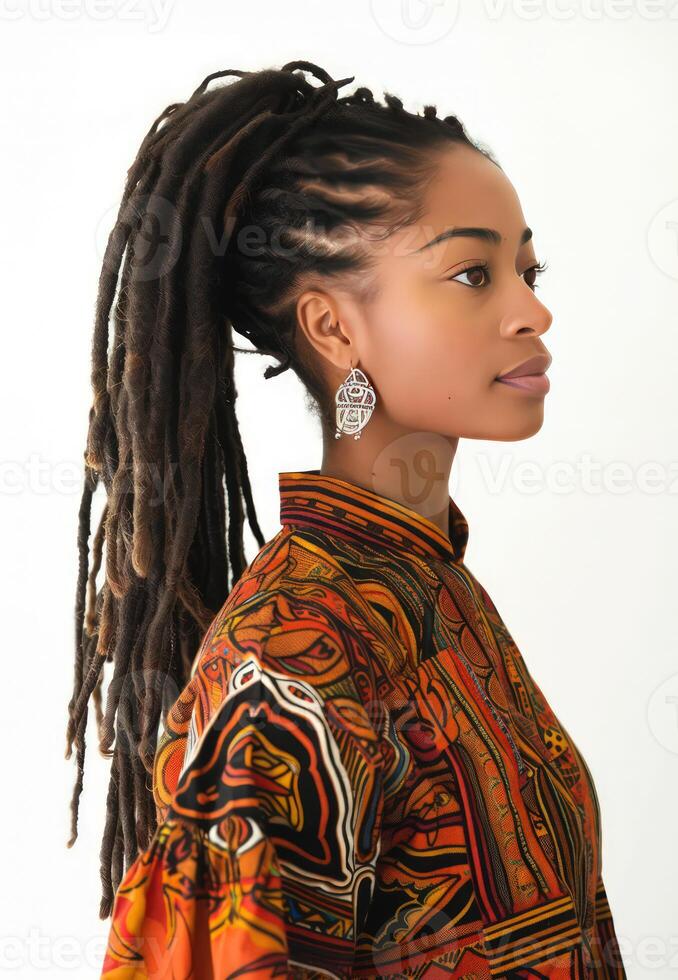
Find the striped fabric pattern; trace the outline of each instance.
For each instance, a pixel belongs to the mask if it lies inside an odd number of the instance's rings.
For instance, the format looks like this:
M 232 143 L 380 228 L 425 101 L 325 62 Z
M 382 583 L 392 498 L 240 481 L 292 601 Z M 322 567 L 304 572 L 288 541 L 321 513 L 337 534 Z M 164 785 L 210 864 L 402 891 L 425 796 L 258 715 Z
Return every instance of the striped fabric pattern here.
M 101 976 L 107 980 L 147 977 L 188 980 L 370 977 L 618 980 L 626 977 L 602 875 L 600 805 L 586 760 L 533 678 L 494 603 L 464 561 L 470 528 L 456 502 L 449 496 L 449 535 L 416 511 L 364 487 L 308 469 L 279 473 L 281 530 L 255 555 L 203 638 L 188 682 L 167 715 L 156 752 L 153 785 L 159 824 L 151 845 L 130 865 L 117 891 Z

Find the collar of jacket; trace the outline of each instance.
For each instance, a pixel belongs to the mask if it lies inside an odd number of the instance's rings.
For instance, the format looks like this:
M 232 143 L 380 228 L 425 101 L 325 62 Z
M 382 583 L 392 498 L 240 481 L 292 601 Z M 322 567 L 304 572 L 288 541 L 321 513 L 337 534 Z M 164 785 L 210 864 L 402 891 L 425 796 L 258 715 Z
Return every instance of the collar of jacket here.
M 279 472 L 280 520 L 281 525 L 322 529 L 327 533 L 380 548 L 443 560 L 462 561 L 465 553 L 469 530 L 465 517 L 450 495 L 448 504 L 450 537 L 431 521 L 412 509 L 373 490 L 327 475 L 321 475 L 318 469 Z

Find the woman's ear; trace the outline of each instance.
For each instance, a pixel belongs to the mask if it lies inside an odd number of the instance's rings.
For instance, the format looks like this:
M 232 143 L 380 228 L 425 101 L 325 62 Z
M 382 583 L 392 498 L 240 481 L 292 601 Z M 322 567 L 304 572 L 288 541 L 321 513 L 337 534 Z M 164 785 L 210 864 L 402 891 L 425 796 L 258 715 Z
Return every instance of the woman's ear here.
M 346 324 L 345 318 L 340 315 L 340 305 L 336 298 L 323 291 L 317 290 L 306 290 L 299 298 L 296 305 L 299 353 L 309 355 L 317 361 L 319 356 L 326 373 L 332 373 L 332 367 L 345 373 L 351 361 L 355 364 L 359 357 L 351 330 Z

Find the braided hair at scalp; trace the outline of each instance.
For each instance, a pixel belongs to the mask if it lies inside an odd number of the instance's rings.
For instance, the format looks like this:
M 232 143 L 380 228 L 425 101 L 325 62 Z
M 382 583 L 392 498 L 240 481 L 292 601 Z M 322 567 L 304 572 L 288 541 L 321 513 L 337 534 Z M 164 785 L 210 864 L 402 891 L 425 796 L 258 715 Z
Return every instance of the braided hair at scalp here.
M 387 93 L 382 105 L 365 86 L 339 99 L 338 90 L 354 78 L 336 80 L 310 61 L 292 61 L 279 69 L 218 71 L 208 76 L 186 102 L 170 104 L 151 126 L 128 173 L 119 212 L 108 241 L 99 281 L 92 349 L 92 403 L 85 454 L 84 487 L 79 513 L 74 685 L 68 708 L 66 759 L 76 752 L 77 774 L 72 799 L 70 848 L 77 838 L 78 806 L 83 784 L 88 704 L 94 702 L 100 752 L 112 760 L 100 859 L 103 890 L 99 915 L 107 919 L 126 867 L 148 846 L 158 825 L 151 780 L 159 726 L 172 702 L 188 681 L 199 642 L 247 565 L 243 542 L 244 516 L 259 546 L 265 543 L 257 518 L 235 407 L 234 352 L 267 354 L 279 362 L 263 371 L 268 379 L 291 367 L 303 383 L 326 436 L 333 437 L 333 398 L 308 355 L 296 350 L 296 301 L 304 287 L 339 282 L 364 299 L 376 295 L 369 232 L 414 223 L 421 215 L 422 190 L 435 175 L 435 151 L 460 142 L 489 155 L 468 137 L 457 117 L 438 118 L 435 106 L 425 105 L 422 115 L 406 111 L 398 97 Z M 89 543 L 93 496 L 101 481 L 107 494 L 89 558 Z M 253 350 L 233 346 L 232 330 L 248 338 Z M 102 708 L 104 664 L 114 665 Z M 228 76 L 238 80 L 209 88 L 211 81 Z M 313 86 L 302 73 L 309 72 L 322 83 Z M 109 318 L 113 307 L 113 337 L 109 342 Z

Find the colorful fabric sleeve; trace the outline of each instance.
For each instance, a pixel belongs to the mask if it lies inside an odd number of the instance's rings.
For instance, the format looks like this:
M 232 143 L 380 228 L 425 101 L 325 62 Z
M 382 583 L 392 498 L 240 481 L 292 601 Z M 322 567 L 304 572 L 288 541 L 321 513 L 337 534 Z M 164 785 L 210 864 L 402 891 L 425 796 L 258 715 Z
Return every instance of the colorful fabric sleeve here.
M 277 589 L 274 597 L 259 589 L 256 614 L 251 606 L 213 624 L 203 643 L 190 683 L 174 706 L 156 756 L 158 812 L 163 818 L 148 849 L 129 867 L 116 894 L 102 976 L 106 980 L 178 978 L 186 980 L 312 976 L 320 969 L 328 976 L 350 976 L 356 937 L 369 905 L 379 847 L 382 800 L 380 742 L 363 708 L 350 667 L 350 634 L 341 635 L 322 607 L 302 607 Z M 331 700 L 321 694 L 328 684 L 337 686 Z
M 596 891 L 595 902 L 595 914 L 594 937 L 592 956 L 593 975 L 596 980 L 625 980 L 626 974 L 608 900 L 602 875 L 599 875 Z

